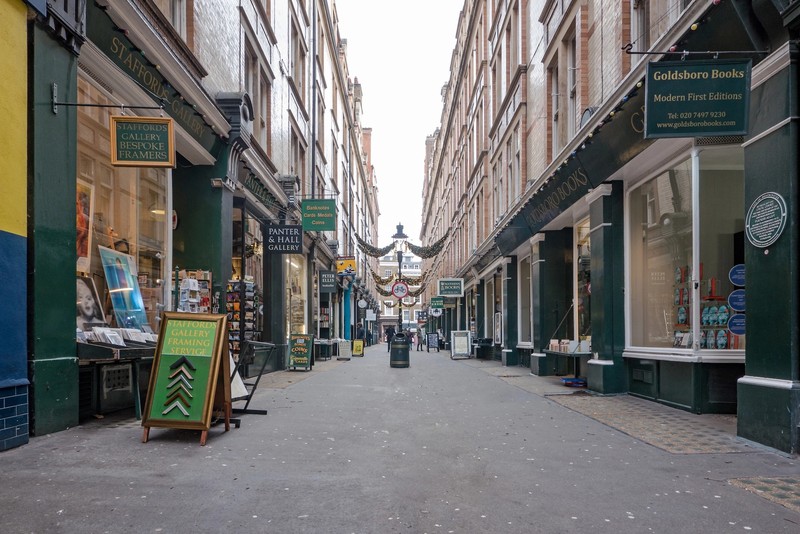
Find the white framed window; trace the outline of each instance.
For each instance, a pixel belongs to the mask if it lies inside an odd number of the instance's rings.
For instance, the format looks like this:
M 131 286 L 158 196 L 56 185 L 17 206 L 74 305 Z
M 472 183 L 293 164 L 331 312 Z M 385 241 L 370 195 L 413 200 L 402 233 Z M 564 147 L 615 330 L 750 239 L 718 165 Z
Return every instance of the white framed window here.
M 728 305 L 728 296 L 736 289 L 727 275 L 735 265 L 744 265 L 744 168 L 743 152 L 739 145 L 695 150 L 630 190 L 628 194 L 628 295 L 630 314 L 627 334 L 629 347 L 636 348 L 687 352 L 707 350 L 744 351 L 746 337 L 730 331 L 727 321 L 734 312 Z

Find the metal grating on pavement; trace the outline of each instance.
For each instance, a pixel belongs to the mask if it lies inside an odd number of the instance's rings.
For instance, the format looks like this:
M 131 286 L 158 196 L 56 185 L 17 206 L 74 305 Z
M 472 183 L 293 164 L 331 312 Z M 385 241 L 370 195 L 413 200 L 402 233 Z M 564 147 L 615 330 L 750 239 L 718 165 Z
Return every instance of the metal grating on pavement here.
M 733 485 L 754 493 L 766 499 L 779 504 L 796 512 L 800 512 L 800 477 L 754 477 L 750 478 L 731 479 L 729 482 Z
M 725 453 L 745 452 L 749 450 L 745 444 L 736 440 L 735 435 L 736 418 L 732 415 L 697 415 L 664 406 L 654 402 L 623 395 L 610 397 L 605 397 L 587 394 L 548 396 L 553 401 L 623 432 L 637 439 L 674 454 Z

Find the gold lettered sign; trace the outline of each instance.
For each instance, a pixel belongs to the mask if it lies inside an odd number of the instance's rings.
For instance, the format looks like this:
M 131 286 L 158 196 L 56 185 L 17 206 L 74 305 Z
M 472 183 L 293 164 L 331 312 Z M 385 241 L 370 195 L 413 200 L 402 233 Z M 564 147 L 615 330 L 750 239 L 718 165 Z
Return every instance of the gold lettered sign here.
M 302 226 L 304 231 L 336 231 L 336 204 L 334 199 L 307 199 L 302 201 Z
M 175 163 L 174 133 L 173 120 L 169 118 L 163 118 L 127 116 L 112 116 L 110 132 L 111 136 L 111 164 L 117 166 L 156 167 L 174 167 Z
M 645 117 L 645 138 L 691 137 L 731 135 L 744 135 L 748 134 L 749 104 L 752 61 L 735 59 L 727 60 L 716 60 L 650 62 L 647 66 Z
M 313 336 L 306 334 L 290 334 L 290 342 L 289 367 L 293 369 L 301 369 L 310 370 L 311 364 L 311 352 L 313 348 Z
M 156 353 L 154 357 L 142 422 L 145 432 L 142 441 L 147 442 L 150 427 L 160 427 L 202 430 L 201 444 L 205 444 L 207 433 L 211 425 L 212 413 L 215 408 L 223 410 L 228 431 L 231 407 L 230 372 L 229 359 L 226 352 L 227 316 L 220 314 L 204 314 L 163 312 Z

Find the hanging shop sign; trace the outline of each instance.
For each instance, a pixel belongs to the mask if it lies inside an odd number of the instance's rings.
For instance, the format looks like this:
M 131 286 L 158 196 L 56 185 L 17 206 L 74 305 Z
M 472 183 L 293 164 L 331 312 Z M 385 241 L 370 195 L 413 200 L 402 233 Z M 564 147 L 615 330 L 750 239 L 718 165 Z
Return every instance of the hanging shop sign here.
M 444 297 L 440 297 L 438 296 L 436 297 L 431 297 L 430 302 L 430 308 L 435 309 L 440 309 L 444 308 Z
M 302 254 L 303 229 L 301 225 L 267 225 L 266 240 L 264 247 L 267 253 L 286 254 Z
M 311 366 L 311 352 L 313 348 L 313 336 L 306 334 L 290 334 L 289 349 L 290 347 L 289 362 L 289 368 L 296 370 L 299 369 L 310 370 Z
M 463 297 L 464 291 L 464 286 L 463 279 L 457 278 L 444 278 L 438 280 L 438 296 L 449 297 Z
M 336 274 L 334 271 L 326 270 L 322 271 L 322 269 L 319 273 L 319 289 L 320 293 L 337 293 L 337 288 Z
M 144 428 L 143 443 L 148 440 L 150 427 L 160 427 L 201 430 L 201 445 L 204 445 L 211 423 L 212 411 L 220 409 L 226 414 L 226 431 L 229 427 L 231 400 L 229 359 L 227 353 L 227 315 L 163 312 L 157 348 L 154 356 L 142 423 Z
M 745 135 L 748 131 L 749 102 L 752 60 L 721 60 L 717 59 L 704 61 L 670 61 L 650 62 L 647 66 L 646 85 L 645 138 L 692 137 L 730 135 Z
M 430 316 L 433 317 L 440 317 L 443 313 L 443 309 L 441 308 L 431 308 L 430 311 Z
M 336 231 L 336 205 L 334 199 L 308 199 L 302 201 L 302 225 L 304 231 Z
M 338 258 L 336 262 L 337 274 L 342 275 L 356 275 L 356 261 L 354 256 L 344 256 Z
M 160 167 L 174 167 L 175 163 L 174 131 L 173 120 L 169 118 L 163 118 L 128 116 L 111 116 L 110 137 L 112 150 L 111 155 L 111 164 L 115 166 Z
M 775 243 L 785 229 L 787 218 L 787 208 L 785 200 L 776 192 L 767 192 L 755 199 L 748 210 L 745 221 L 745 232 L 749 242 L 754 246 L 761 248 L 767 247 Z

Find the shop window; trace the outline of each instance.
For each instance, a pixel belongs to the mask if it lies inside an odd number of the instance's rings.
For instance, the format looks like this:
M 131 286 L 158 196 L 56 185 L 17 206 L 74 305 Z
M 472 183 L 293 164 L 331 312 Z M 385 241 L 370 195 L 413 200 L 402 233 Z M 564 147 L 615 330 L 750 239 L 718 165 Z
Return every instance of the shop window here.
M 727 298 L 735 288 L 729 280 L 728 274 L 734 265 L 744 265 L 744 187 L 743 152 L 738 146 L 697 151 L 693 158 L 684 160 L 632 190 L 629 197 L 630 304 L 630 342 L 632 346 L 694 350 L 732 350 L 744 348 L 744 337 L 729 332 L 727 321 L 732 313 Z M 697 186 L 693 188 L 692 169 L 697 169 Z M 699 206 L 699 213 L 693 213 L 693 203 Z M 694 249 L 695 234 L 700 247 Z
M 744 173 L 743 150 L 738 147 L 713 150 L 705 150 L 699 153 L 699 235 L 700 239 L 699 262 L 699 317 L 695 318 L 699 329 L 698 349 L 744 349 L 745 338 L 731 333 L 727 327 L 727 321 L 734 312 L 729 308 L 728 297 L 736 288 L 730 281 L 729 274 L 734 265 L 744 265 Z
M 110 147 L 109 116 L 114 108 L 78 107 L 78 137 L 76 209 L 77 275 L 95 286 L 99 320 L 116 327 L 157 328 L 158 309 L 165 304 L 168 285 L 165 281 L 166 242 L 168 213 L 167 198 L 167 175 L 164 169 L 125 167 L 111 167 L 110 162 Z M 79 77 L 78 98 L 79 103 L 108 105 L 114 103 L 104 91 Z M 108 272 L 114 274 L 113 280 L 108 278 Z
M 574 265 L 576 275 L 575 294 L 575 324 L 577 328 L 577 340 L 590 342 L 591 338 L 591 260 L 590 219 L 586 219 L 575 225 L 575 256 L 577 260 Z
M 178 35 L 179 35 L 185 40 L 187 36 L 186 9 L 186 0 L 154 0 L 157 7 L 164 15 L 173 27 Z
M 286 291 L 287 305 L 289 312 L 287 319 L 287 328 L 289 333 L 307 333 L 306 324 L 306 314 L 307 290 L 305 280 L 306 276 L 306 263 L 305 258 L 301 255 L 291 255 L 286 257 L 287 270 L 289 279 L 289 286 Z
M 531 302 L 532 298 L 531 287 L 531 265 L 530 258 L 526 257 L 520 261 L 519 266 L 520 288 L 520 321 L 519 340 L 523 343 L 528 343 L 532 342 L 532 325 Z
M 686 322 L 685 316 L 690 297 L 689 293 L 679 290 L 690 288 L 692 256 L 691 160 L 686 159 L 633 190 L 629 196 L 630 262 L 631 303 L 630 308 L 631 344 L 635 346 L 652 347 L 673 347 L 675 326 Z M 679 291 L 678 306 L 674 300 L 675 288 Z M 675 283 L 685 286 L 676 288 Z M 650 218 L 658 216 L 655 221 Z

